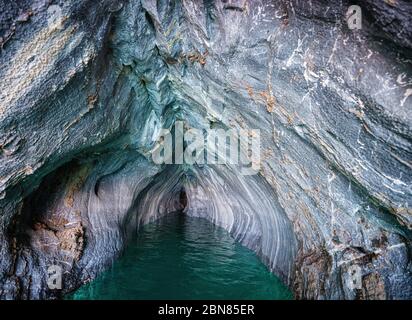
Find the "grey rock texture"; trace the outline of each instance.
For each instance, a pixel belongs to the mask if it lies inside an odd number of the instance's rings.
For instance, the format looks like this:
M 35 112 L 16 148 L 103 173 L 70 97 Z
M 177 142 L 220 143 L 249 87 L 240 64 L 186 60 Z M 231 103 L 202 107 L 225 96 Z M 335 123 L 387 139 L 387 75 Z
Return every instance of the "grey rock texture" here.
M 204 217 L 225 228 L 238 240 L 255 251 L 269 267 L 291 288 L 298 299 L 412 299 L 411 233 L 412 127 L 412 6 L 410 2 L 399 0 L 373 1 L 250 1 L 151 1 L 145 0 L 111 1 L 73 0 L 67 1 L 23 0 L 17 1 L 0 0 L 0 257 L 0 299 L 58 298 L 93 278 L 121 253 L 128 239 L 142 224 L 182 208 L 188 215 Z M 150 157 L 162 128 L 171 128 L 177 120 L 183 120 L 192 128 L 245 128 L 261 130 L 261 169 L 257 175 L 245 176 L 236 167 L 227 165 L 155 165 Z M 47 267 L 56 263 L 65 269 L 63 291 L 49 290 L 46 285 Z M 349 30 L 345 20 L 346 8 L 357 3 L 362 9 L 362 30 Z M 360 282 L 353 284 L 352 270 L 357 270 Z M 184 189 L 188 205 L 183 207 L 180 198 Z

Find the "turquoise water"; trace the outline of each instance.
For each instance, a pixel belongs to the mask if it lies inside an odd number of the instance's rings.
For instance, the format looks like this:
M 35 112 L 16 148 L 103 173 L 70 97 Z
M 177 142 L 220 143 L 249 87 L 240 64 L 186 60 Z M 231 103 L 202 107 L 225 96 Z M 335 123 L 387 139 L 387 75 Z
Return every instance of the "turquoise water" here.
M 90 283 L 83 286 L 68 298 L 77 300 L 92 299 L 292 299 L 291 293 L 259 260 L 253 252 L 237 243 L 225 230 L 212 224 L 204 219 L 188 217 L 182 214 L 171 214 L 158 221 L 145 226 L 140 231 L 138 236 L 129 244 L 121 258 L 117 260 L 109 270 L 102 274 Z

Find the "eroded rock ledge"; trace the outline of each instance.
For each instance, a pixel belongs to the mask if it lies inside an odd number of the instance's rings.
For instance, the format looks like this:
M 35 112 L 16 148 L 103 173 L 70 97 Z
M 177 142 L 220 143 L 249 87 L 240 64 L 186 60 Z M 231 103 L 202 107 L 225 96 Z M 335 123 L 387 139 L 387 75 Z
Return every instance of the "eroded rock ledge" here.
M 127 240 L 140 225 L 181 207 L 180 195 L 183 189 L 187 198 L 186 214 L 207 218 L 229 230 L 238 240 L 255 251 L 262 259 L 294 292 L 296 298 L 325 299 L 379 299 L 412 298 L 411 240 L 412 120 L 412 70 L 410 57 L 412 47 L 411 2 L 359 0 L 363 17 L 362 30 L 349 30 L 344 19 L 349 2 L 345 1 L 139 1 L 95 1 L 89 0 L 57 1 L 27 0 L 14 2 L 0 0 L 0 181 L 0 298 L 54 298 L 74 289 L 100 272 L 120 253 Z M 258 176 L 242 176 L 231 166 L 157 166 L 151 161 L 150 152 L 155 145 L 160 128 L 170 128 L 178 119 L 195 128 L 248 128 L 261 130 L 263 163 Z M 65 269 L 64 289 L 61 293 L 48 290 L 46 284 L 47 267 L 57 263 Z M 350 286 L 352 267 L 360 268 L 361 284 Z M 57 8 L 62 14 L 51 19 Z

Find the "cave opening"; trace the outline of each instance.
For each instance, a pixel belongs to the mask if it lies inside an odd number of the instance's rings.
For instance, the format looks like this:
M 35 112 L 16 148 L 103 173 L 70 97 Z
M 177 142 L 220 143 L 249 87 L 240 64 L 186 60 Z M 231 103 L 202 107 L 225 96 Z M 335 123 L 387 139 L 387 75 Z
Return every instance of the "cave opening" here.
M 187 196 L 186 191 L 183 187 L 180 191 L 179 196 L 179 202 L 181 207 L 181 211 L 184 212 L 184 211 L 187 207 L 188 203 L 188 199 Z
M 129 299 L 258 299 L 277 300 L 292 299 L 292 293 L 258 258 L 253 251 L 243 246 L 229 235 L 227 231 L 202 218 L 191 217 L 181 212 L 172 212 L 161 218 L 140 228 L 138 234 L 128 244 L 121 257 L 115 261 L 111 267 L 91 282 L 84 285 L 65 298 L 74 300 Z

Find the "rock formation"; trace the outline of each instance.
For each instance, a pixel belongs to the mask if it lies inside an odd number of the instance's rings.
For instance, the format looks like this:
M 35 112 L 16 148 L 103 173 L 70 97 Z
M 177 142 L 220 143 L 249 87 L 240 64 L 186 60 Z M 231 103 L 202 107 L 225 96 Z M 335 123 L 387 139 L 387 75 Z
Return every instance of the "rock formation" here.
M 118 256 L 138 226 L 182 207 L 187 215 L 204 217 L 225 228 L 239 241 L 250 248 L 291 288 L 298 299 L 412 299 L 411 233 L 412 131 L 412 4 L 405 0 L 324 1 L 320 0 L 221 0 L 214 1 L 180 0 L 73 0 L 69 1 L 27 0 L 14 1 L 0 0 L 0 264 L 0 299 L 58 298 L 92 279 Z M 156 165 L 150 156 L 162 128 L 171 128 L 176 121 L 184 121 L 193 129 L 228 128 L 259 129 L 261 133 L 261 167 L 257 175 L 242 175 L 237 167 L 228 165 Z M 49 290 L 46 284 L 48 266 L 58 264 L 64 269 L 63 291 Z M 349 6 L 356 4 L 362 9 L 362 28 L 351 30 L 345 16 Z

